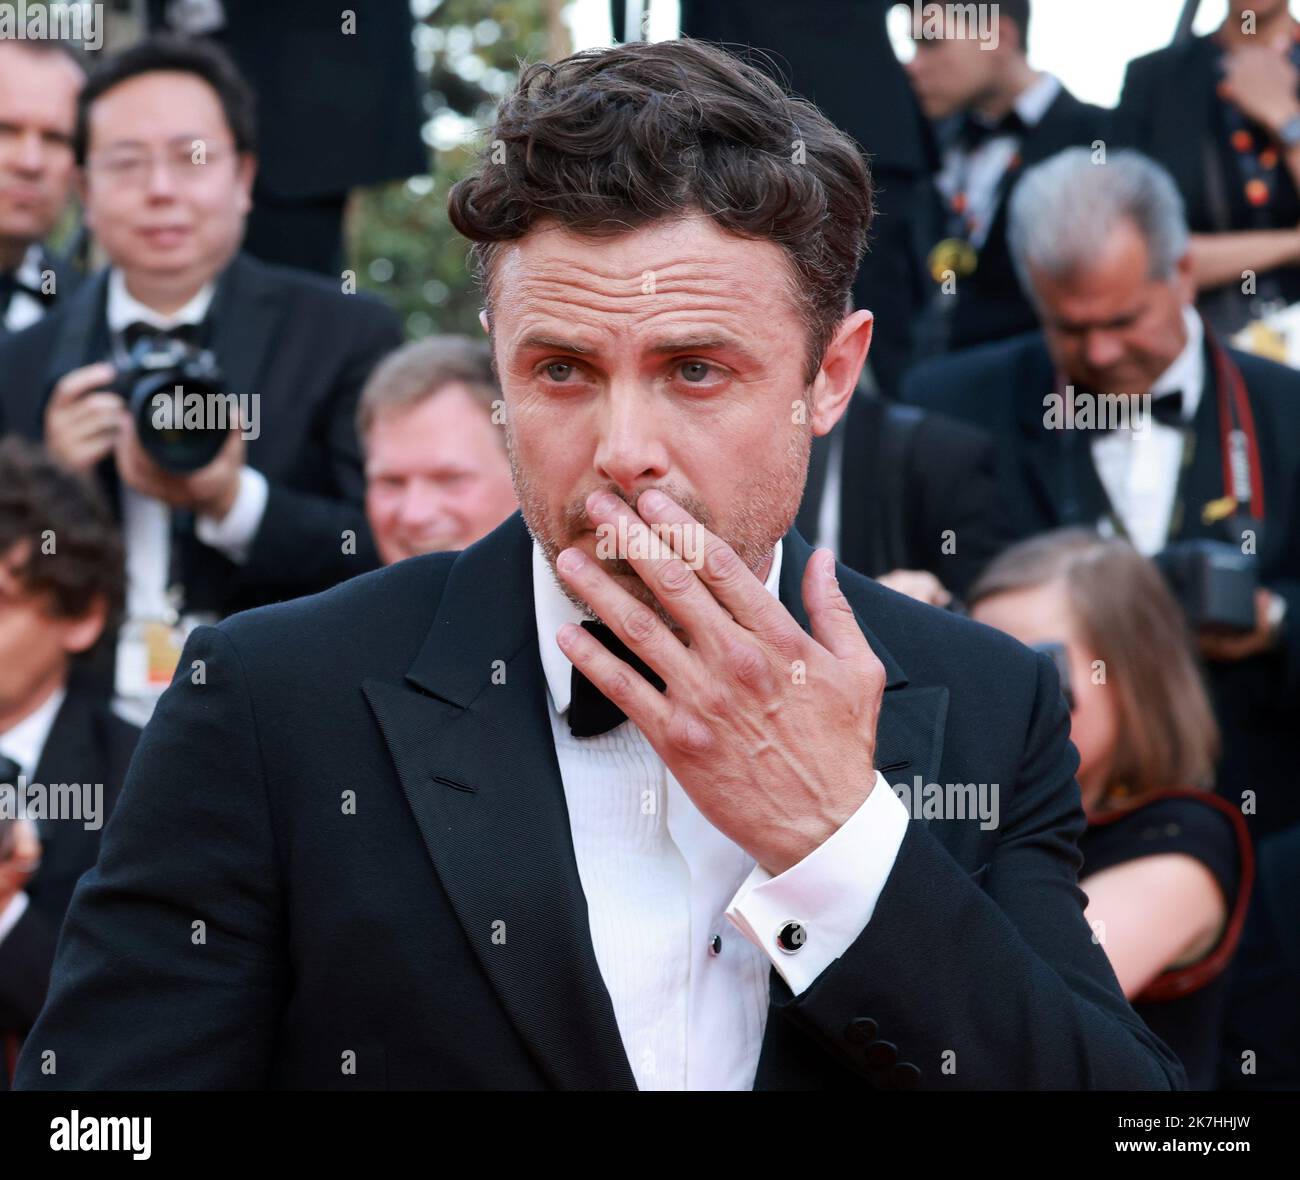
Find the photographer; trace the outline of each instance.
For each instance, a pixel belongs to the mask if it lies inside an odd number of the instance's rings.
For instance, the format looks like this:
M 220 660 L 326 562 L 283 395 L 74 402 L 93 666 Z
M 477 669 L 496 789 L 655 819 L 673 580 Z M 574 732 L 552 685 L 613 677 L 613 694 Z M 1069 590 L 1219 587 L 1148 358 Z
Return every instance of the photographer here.
M 401 341 L 396 317 L 365 294 L 346 295 L 328 280 L 262 264 L 238 253 L 256 167 L 252 95 L 221 50 L 210 44 L 159 37 L 135 45 L 96 70 L 80 96 L 75 143 L 87 220 L 112 263 L 58 311 L 0 348 L 0 428 L 43 441 L 63 466 L 100 475 L 125 528 L 129 618 L 117 659 L 119 693 L 146 711 L 170 678 L 186 618 L 200 619 L 322 588 L 378 564 L 363 516 L 364 478 L 353 422 L 359 390 L 374 363 Z M 143 357 L 171 357 L 173 365 L 204 367 L 220 374 L 216 391 L 253 410 L 235 429 L 208 414 L 223 407 L 207 403 L 200 433 L 229 430 L 214 457 L 196 468 L 160 463 L 148 405 L 131 404 Z M 166 391 L 189 377 L 165 364 L 152 376 Z
M 8 1085 L 19 1039 L 35 1019 L 45 993 L 59 928 L 78 879 L 96 860 L 101 829 L 116 798 L 139 732 L 111 713 L 99 694 L 85 683 L 78 666 L 97 643 L 119 607 L 122 594 L 121 541 L 106 510 L 83 480 L 62 470 L 36 448 L 11 437 L 0 442 L 0 790 L 18 792 L 20 776 L 29 784 L 99 784 L 101 810 L 88 827 L 84 816 L 48 815 L 16 819 L 10 807 L 0 814 L 0 1089 Z
M 1252 851 L 1242 815 L 1209 791 L 1218 733 L 1191 653 L 1183 618 L 1156 568 L 1125 542 L 1073 528 L 1043 535 L 1008 549 L 991 563 L 970 593 L 971 616 L 1036 647 L 1056 649 L 1080 764 L 1076 775 L 1089 825 L 1078 845 L 1084 857 L 1078 883 L 1089 899 L 1087 915 L 1126 995 L 1151 1029 L 1182 1058 L 1192 1089 L 1214 1089 L 1228 983 L 1227 970 L 1242 930 L 1253 876 Z
M 1217 790 L 1244 810 L 1257 838 L 1300 821 L 1300 794 L 1291 785 L 1300 756 L 1300 618 L 1300 457 L 1300 376 L 1288 368 L 1226 348 L 1195 310 L 1194 270 L 1181 198 L 1162 167 L 1134 152 L 1114 152 L 1102 167 L 1084 150 L 1071 149 L 1026 172 L 1012 197 L 1010 236 L 1013 254 L 1042 321 L 1042 331 L 934 362 L 909 374 L 903 399 L 986 427 L 1000 439 L 1002 509 L 1012 535 L 1021 539 L 1063 525 L 1084 525 L 1129 538 L 1139 552 L 1177 565 L 1190 590 L 1181 600 L 1193 618 L 1224 743 Z M 1224 595 L 1244 605 L 1224 614 L 1206 607 Z

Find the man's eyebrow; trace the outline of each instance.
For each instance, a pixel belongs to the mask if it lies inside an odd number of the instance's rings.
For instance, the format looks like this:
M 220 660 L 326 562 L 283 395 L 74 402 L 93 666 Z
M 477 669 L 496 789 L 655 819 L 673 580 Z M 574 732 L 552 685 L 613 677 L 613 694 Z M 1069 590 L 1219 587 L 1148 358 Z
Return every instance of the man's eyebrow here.
M 523 338 L 519 343 L 519 347 L 523 349 L 535 348 L 574 353 L 580 355 L 591 355 L 594 350 L 577 344 L 570 340 L 543 333 L 533 333 Z
M 739 341 L 730 336 L 712 334 L 708 335 L 692 335 L 663 339 L 649 346 L 648 351 L 657 355 L 724 350 L 731 350 L 750 362 L 756 359 Z M 584 356 L 593 355 L 597 350 L 549 333 L 531 333 L 518 342 L 521 349 L 540 349 L 571 353 Z

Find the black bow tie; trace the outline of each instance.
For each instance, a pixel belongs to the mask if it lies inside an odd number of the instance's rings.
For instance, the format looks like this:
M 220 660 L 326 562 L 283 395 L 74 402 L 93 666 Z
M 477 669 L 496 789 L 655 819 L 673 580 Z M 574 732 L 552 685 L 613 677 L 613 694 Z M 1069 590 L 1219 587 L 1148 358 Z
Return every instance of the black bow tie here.
M 1106 395 L 1096 395 L 1076 390 L 1074 413 L 1077 419 L 1080 412 L 1078 399 L 1082 396 L 1091 396 L 1096 409 L 1093 415 L 1092 429 L 1101 432 L 1108 432 L 1128 424 L 1132 426 L 1135 413 L 1133 407 L 1143 405 L 1141 398 L 1122 399 L 1129 402 L 1129 414 L 1120 413 L 1112 416 L 1101 408 L 1107 404 Z M 1176 427 L 1184 425 L 1183 415 L 1185 404 L 1184 394 L 1180 389 L 1157 394 L 1143 395 L 1150 397 L 1149 417 L 1153 421 Z M 1122 401 L 1114 404 L 1122 405 Z
M 160 346 L 169 341 L 178 341 L 196 347 L 200 344 L 201 326 L 197 324 L 186 323 L 178 324 L 169 329 L 163 329 L 141 322 L 133 322 L 124 329 L 122 334 L 127 351 L 132 352 L 140 340 L 149 340 Z
M 965 152 L 974 152 L 990 140 L 999 136 L 1008 135 L 1022 136 L 1028 128 L 1022 117 L 1013 109 L 996 122 L 990 122 L 972 114 L 965 115 L 960 123 L 957 134 L 957 143 Z
M 1183 393 L 1180 389 L 1159 394 L 1151 395 L 1151 415 L 1153 419 L 1164 424 L 1177 426 L 1182 425 L 1185 401 Z
M 6 312 L 13 296 L 19 293 L 25 294 L 45 306 L 51 305 L 57 299 L 54 292 L 46 292 L 39 283 L 34 285 L 19 278 L 15 271 L 0 272 L 0 317 Z
M 615 728 L 627 719 L 625 713 L 605 696 L 574 666 L 571 675 L 571 695 L 567 721 L 573 736 L 583 738 L 601 735 Z M 666 688 L 664 682 L 603 623 L 584 621 L 581 626 L 599 640 L 613 654 L 650 682 L 661 692 Z

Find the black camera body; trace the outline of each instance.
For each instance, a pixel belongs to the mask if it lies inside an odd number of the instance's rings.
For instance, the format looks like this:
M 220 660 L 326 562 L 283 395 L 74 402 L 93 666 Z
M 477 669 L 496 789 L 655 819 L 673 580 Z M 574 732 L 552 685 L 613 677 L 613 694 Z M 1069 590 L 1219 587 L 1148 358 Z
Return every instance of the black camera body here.
M 1222 541 L 1199 539 L 1173 542 L 1153 558 L 1193 629 L 1245 633 L 1253 631 L 1256 625 L 1255 593 L 1259 582 L 1255 556 L 1242 553 L 1239 547 Z
M 180 340 L 144 338 L 137 342 L 109 389 L 121 395 L 126 402 L 142 449 L 163 468 L 184 475 L 206 466 L 214 459 L 229 435 L 230 424 L 225 414 L 226 400 L 221 392 L 223 377 L 213 354 Z

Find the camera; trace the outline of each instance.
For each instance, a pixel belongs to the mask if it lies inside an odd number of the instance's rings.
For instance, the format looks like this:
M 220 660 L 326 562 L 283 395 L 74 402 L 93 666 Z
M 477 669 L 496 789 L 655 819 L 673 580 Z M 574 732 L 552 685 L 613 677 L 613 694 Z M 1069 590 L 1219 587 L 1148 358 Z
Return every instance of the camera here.
M 1256 624 L 1255 594 L 1258 583 L 1256 560 L 1233 545 L 1222 541 L 1199 539 L 1175 542 L 1156 555 L 1154 560 L 1194 630 L 1206 629 L 1240 633 L 1254 631 Z
M 180 340 L 144 338 L 137 342 L 109 389 L 125 399 L 142 449 L 160 466 L 172 472 L 188 474 L 211 463 L 227 439 L 231 423 L 227 419 L 227 398 L 219 391 L 224 380 L 213 354 Z

